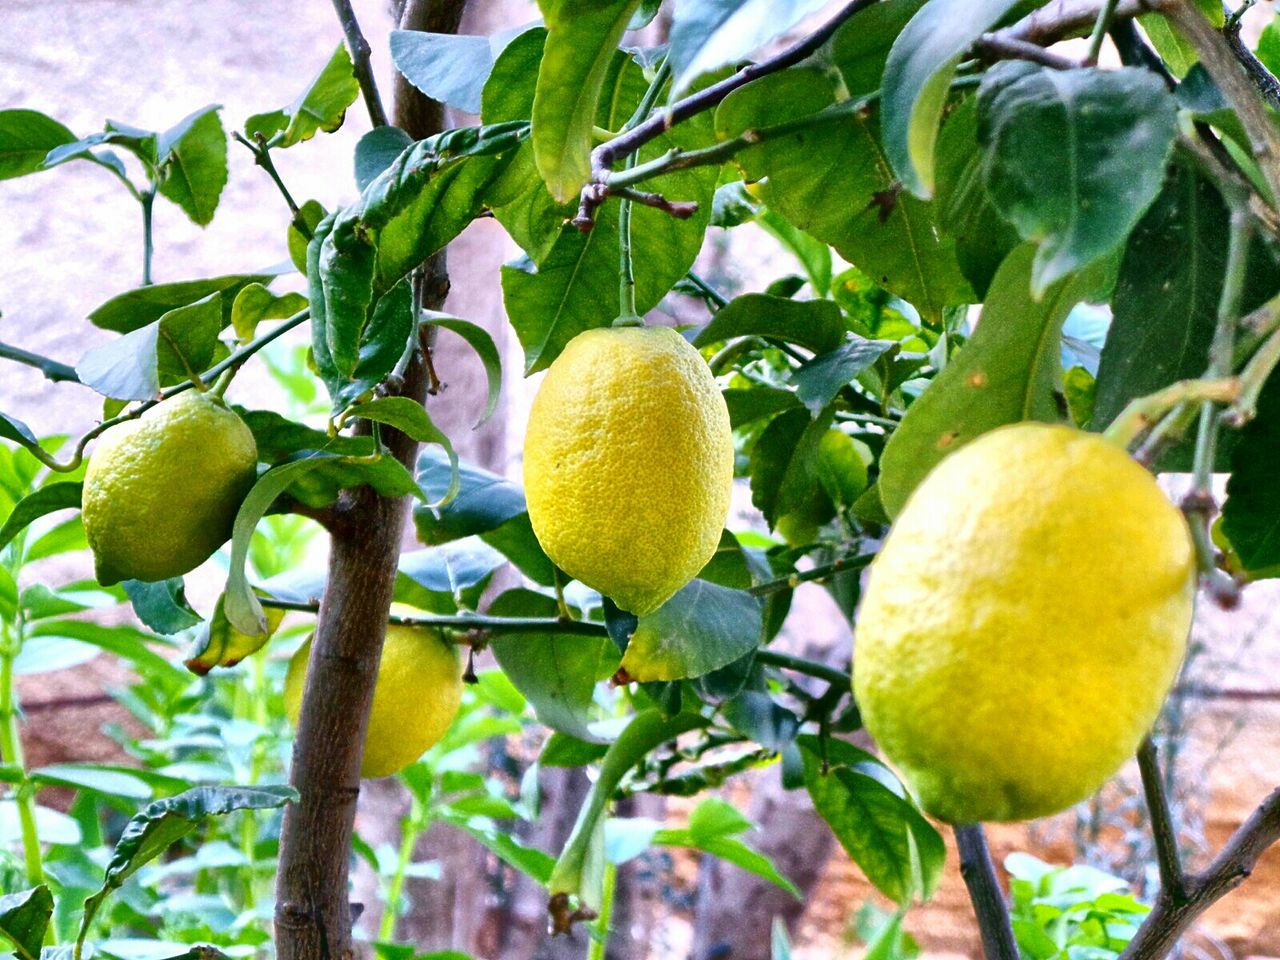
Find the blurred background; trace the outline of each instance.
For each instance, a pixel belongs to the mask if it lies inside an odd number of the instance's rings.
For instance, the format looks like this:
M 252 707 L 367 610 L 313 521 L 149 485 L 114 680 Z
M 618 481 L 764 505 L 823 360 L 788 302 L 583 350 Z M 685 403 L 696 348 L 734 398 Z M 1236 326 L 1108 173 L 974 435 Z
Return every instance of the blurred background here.
M 205 0 L 5 0 L 0 4 L 0 108 L 34 107 L 60 120 L 80 136 L 100 129 L 106 119 L 162 130 L 201 105 L 220 103 L 228 132 L 246 118 L 289 102 L 327 60 L 342 36 L 330 4 Z M 609 957 L 762 960 L 770 956 L 770 927 L 776 916 L 790 928 L 795 957 L 859 957 L 889 914 L 800 792 L 783 792 L 776 766 L 730 782 L 718 791 L 759 826 L 748 839 L 805 893 L 805 902 L 715 858 L 652 846 L 622 867 Z M 82 760 L 144 768 L 166 778 L 280 777 L 289 754 L 278 689 L 284 663 L 306 631 L 287 628 L 259 657 L 203 680 L 147 676 L 144 669 L 74 637 L 47 636 L 17 667 L 29 768 Z M 515 722 L 501 737 L 445 745 L 409 778 L 366 782 L 357 826 L 363 845 L 354 900 L 367 905 L 360 926 L 367 937 L 411 942 L 418 952 L 456 948 L 477 957 L 579 958 L 587 955 L 585 935 L 551 941 L 545 935 L 545 899 L 471 834 L 425 815 L 424 788 L 446 772 L 481 772 L 493 781 L 481 793 L 516 792 L 544 734 Z M 1227 615 L 1203 603 L 1191 656 L 1159 730 L 1180 832 L 1193 861 L 1203 861 L 1280 780 L 1280 590 L 1261 582 L 1246 590 L 1243 608 Z M 0 184 L 0 339 L 72 364 L 106 335 L 83 319 L 97 304 L 140 283 L 141 228 L 135 204 L 105 172 L 86 163 Z M 484 326 L 499 344 L 504 361 L 502 409 L 479 429 L 471 428 L 484 404 L 484 370 L 459 339 L 443 334 L 436 367 L 447 386 L 429 407 L 464 459 L 517 479 L 526 409 L 537 381 L 523 381 L 521 355 L 502 312 L 498 270 L 519 251 L 491 219 L 473 224 L 448 252 L 452 280 L 448 311 Z M 193 863 L 168 863 L 139 878 L 152 895 L 137 894 L 123 920 L 132 929 L 153 929 L 160 936 L 221 941 L 234 955 L 263 949 L 247 928 L 265 929 L 270 915 L 269 818 L 246 818 Z M 1136 770 L 1129 770 L 1077 811 L 1028 825 L 996 827 L 989 832 L 997 863 L 1012 855 L 1028 854 L 1057 867 L 1082 865 L 1062 883 L 1096 893 L 1125 888 L 1149 897 L 1157 883 Z M 285 262 L 287 212 L 246 149 L 230 144 L 229 179 L 218 215 L 209 228 L 196 228 L 174 205 L 155 206 L 155 280 L 251 271 Z M 1249 885 L 1213 908 L 1186 953 L 1204 957 L 1280 956 L 1280 852 L 1272 850 Z M 357 139 L 369 129 L 360 103 L 340 131 L 276 156 L 281 175 L 299 202 L 313 197 L 332 207 L 357 196 L 351 158 Z M 89 389 L 48 383 L 25 366 L 0 366 L 0 408 L 26 421 L 40 437 L 90 428 L 101 416 L 101 404 Z M 881 956 L 979 956 L 972 912 L 953 859 L 936 899 L 909 912 L 901 936 Z M 699 269 L 730 296 L 802 270 L 764 229 L 712 230 Z M 249 407 L 323 413 L 305 368 L 305 335 L 284 338 L 234 382 L 229 399 Z M 83 804 L 107 804 L 123 818 L 140 797 L 51 786 L 37 797 L 56 848 L 49 859 L 73 873 L 77 845 L 90 855 L 94 838 L 83 834 Z M 803 585 L 783 643 L 797 654 L 847 663 L 851 631 L 826 593 Z M 515 827 L 527 845 L 555 852 L 565 838 L 587 787 L 586 773 L 574 768 L 543 768 L 541 814 Z M 253 558 L 260 575 L 324 565 L 324 537 L 306 520 L 273 517 Z M 533 2 L 472 0 L 462 31 L 479 35 L 523 25 L 538 16 Z M 395 13 L 385 0 L 354 3 L 375 60 L 385 98 L 392 90 L 387 35 Z M 66 583 L 90 576 L 88 556 L 73 551 L 28 566 L 23 584 Z M 623 802 L 621 815 L 681 824 L 695 801 L 641 796 Z M 223 580 L 218 556 L 187 580 L 190 600 L 207 613 Z M 1105 334 L 1106 314 L 1079 313 L 1068 330 L 1086 345 Z M 657 310 L 679 324 L 705 320 L 701 305 L 675 296 Z M 18 849 L 13 803 L 0 800 L 0 859 Z M 477 717 L 512 693 L 495 680 L 468 695 Z M 131 614 L 107 595 L 94 619 L 124 626 Z M 731 526 L 764 529 L 744 490 Z M 200 876 L 248 871 L 235 897 Z M 1031 882 L 1044 871 L 1035 861 L 1016 855 L 1007 866 Z M 1269 2 L 1250 12 L 1249 29 L 1255 32 L 1273 16 Z M 667 23 L 661 15 L 643 39 L 660 42 Z M 0 860 L 0 877 L 7 884 L 22 880 Z

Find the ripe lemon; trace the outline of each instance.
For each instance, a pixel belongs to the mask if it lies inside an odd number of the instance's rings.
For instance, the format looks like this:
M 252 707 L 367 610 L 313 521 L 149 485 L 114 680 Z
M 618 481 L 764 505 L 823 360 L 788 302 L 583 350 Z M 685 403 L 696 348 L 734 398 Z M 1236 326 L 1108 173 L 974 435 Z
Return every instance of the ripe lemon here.
M 361 765 L 362 778 L 388 777 L 414 762 L 444 736 L 457 713 L 461 698 L 462 686 L 460 662 L 453 646 L 436 630 L 389 624 L 378 671 Z M 312 641 L 310 637 L 292 657 L 287 671 L 284 694 L 287 714 L 296 728 L 298 722 Z
M 1154 721 L 1179 668 L 1191 622 L 1195 582 L 1193 550 L 1185 521 L 1148 473 L 1107 440 L 1066 427 L 1024 423 L 991 431 L 942 461 L 910 497 L 874 563 L 855 629 L 854 690 L 867 728 L 931 813 L 951 823 L 1029 819 L 1057 812 L 1089 796 L 1133 754 Z
M 621 327 L 586 331 L 573 339 L 549 369 L 532 406 L 524 448 L 524 476 L 529 514 L 536 537 L 557 566 L 638 616 L 652 612 L 692 579 L 714 555 L 728 513 L 733 473 L 733 447 L 727 408 L 708 366 L 696 349 L 670 328 Z
M 195 389 L 154 406 L 138 418 L 108 429 L 101 435 L 86 469 L 82 499 L 82 515 L 99 582 L 105 586 L 127 579 L 158 581 L 185 574 L 200 564 L 228 539 L 237 510 L 254 481 L 257 450 L 253 435 L 244 422 L 218 399 Z

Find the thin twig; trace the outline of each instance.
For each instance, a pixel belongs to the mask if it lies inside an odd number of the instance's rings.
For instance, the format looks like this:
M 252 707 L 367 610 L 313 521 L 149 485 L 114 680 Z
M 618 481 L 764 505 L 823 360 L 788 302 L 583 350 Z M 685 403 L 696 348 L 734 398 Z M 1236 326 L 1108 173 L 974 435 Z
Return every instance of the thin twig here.
M 47 357 L 4 343 L 0 343 L 0 359 L 8 359 L 38 369 L 45 378 L 53 382 L 80 382 L 80 378 L 73 367 Z
M 731 93 L 753 80 L 784 69 L 802 61 L 820 49 L 835 33 L 843 23 L 862 10 L 874 5 L 879 0 L 852 0 L 822 27 L 811 35 L 776 56 L 746 67 L 729 77 L 678 101 L 639 124 L 597 147 L 591 157 L 593 180 L 583 189 L 577 221 L 590 221 L 607 195 L 594 188 L 608 181 L 613 165 L 620 159 L 634 153 L 679 123 L 717 105 Z
M 972 47 L 974 56 L 987 62 L 993 62 L 999 60 L 1023 60 L 1042 65 L 1057 70 L 1070 70 L 1079 68 L 1082 64 L 1078 61 L 1052 51 L 1033 43 L 1012 37 L 1004 36 L 997 32 L 982 35 Z
M 1098 14 L 1091 36 L 1088 50 L 1085 61 L 1089 66 L 1097 65 L 1102 44 L 1110 28 L 1119 0 L 1105 0 Z
M 1149 735 L 1140 746 L 1137 757 L 1155 845 L 1162 888 L 1174 902 L 1182 902 L 1186 899 L 1185 878 L 1181 863 L 1176 833 L 1164 784 L 1159 765 L 1157 747 Z
M 333 0 L 333 5 L 341 23 L 353 65 L 353 71 L 363 96 L 373 127 L 388 126 L 388 118 L 379 95 L 371 61 L 371 49 L 361 30 L 350 0 Z
M 846 671 L 783 652 L 769 649 L 760 649 L 755 656 L 756 662 L 794 671 L 828 681 L 837 687 L 847 691 L 851 683 L 851 674 Z
M 1019 954 L 1003 893 L 998 882 L 981 824 L 956 826 L 955 833 L 960 856 L 961 873 L 968 889 L 980 930 L 986 960 L 1019 960 Z
M 1224 28 L 1222 32 L 1232 53 L 1248 74 L 1259 91 L 1273 109 L 1280 109 L 1280 82 L 1249 48 L 1241 36 L 1241 23 L 1239 18 L 1233 17 Z

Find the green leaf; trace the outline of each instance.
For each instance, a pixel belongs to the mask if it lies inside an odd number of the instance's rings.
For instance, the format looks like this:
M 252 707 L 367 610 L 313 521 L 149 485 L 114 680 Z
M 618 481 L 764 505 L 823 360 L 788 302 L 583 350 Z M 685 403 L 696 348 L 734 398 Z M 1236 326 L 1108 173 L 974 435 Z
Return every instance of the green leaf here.
M 171 695 L 189 686 L 190 677 L 153 649 L 155 638 L 131 626 L 107 626 L 87 621 L 71 619 L 49 619 L 30 625 L 28 639 L 45 638 L 87 644 L 107 652 L 133 665 L 141 676 L 149 682 L 160 686 Z
M 1275 471 L 1280 463 L 1280 378 L 1273 374 L 1268 380 L 1258 400 L 1256 417 L 1243 430 L 1231 457 L 1231 472 L 1226 489 L 1227 496 L 1222 509 L 1221 529 L 1246 573 L 1270 578 L 1280 573 L 1280 506 L 1280 486 L 1275 483 Z
M 612 59 L 626 26 L 638 4 L 638 0 L 539 0 L 548 33 L 533 106 L 533 149 L 537 168 L 556 201 L 565 202 L 575 197 L 591 176 L 589 155 L 592 148 L 592 130 Z
M 77 138 L 69 129 L 54 119 L 36 111 L 27 109 L 0 110 L 0 180 L 22 176 L 43 169 L 44 160 L 49 151 L 61 145 L 74 142 Z
M 491 417 L 497 408 L 501 389 L 501 359 L 496 345 L 491 335 L 481 327 L 469 321 L 437 313 L 428 313 L 429 323 L 455 333 L 471 346 L 483 365 L 487 382 L 487 398 L 485 410 L 475 426 L 478 427 Z
M 423 405 L 408 397 L 384 397 L 359 405 L 353 409 L 352 415 L 359 418 L 386 424 L 397 429 L 419 443 L 429 443 L 441 446 L 448 457 L 452 470 L 451 481 L 442 499 L 438 502 L 428 505 L 436 507 L 444 505 L 456 495 L 460 487 L 459 466 L 458 458 L 448 437 L 435 426 Z
M 1021 241 L 1017 231 L 1000 215 L 988 196 L 982 173 L 985 156 L 978 143 L 978 99 L 969 96 L 950 113 L 941 131 L 937 146 L 937 220 L 941 229 L 955 241 L 956 257 L 961 270 L 972 285 L 978 299 L 984 299 L 993 278 L 1003 260 Z
M 171 635 L 200 623 L 202 619 L 190 606 L 185 598 L 184 581 L 180 576 L 163 581 L 147 582 L 132 580 L 123 581 L 121 585 L 128 596 L 138 618 L 144 625 L 160 634 Z
M 954 71 L 975 41 L 999 22 L 1021 0 L 930 0 L 915 14 L 898 36 L 887 59 L 882 82 L 882 123 L 885 154 L 895 174 L 909 192 L 924 199 L 932 195 L 934 187 L 934 146 Z
M 417 31 L 395 30 L 390 33 L 390 52 L 396 67 L 409 83 L 431 98 L 466 113 L 480 115 L 482 90 L 493 69 L 496 60 L 508 44 L 524 30 L 520 29 L 487 36 L 445 34 Z
M 340 43 L 331 58 L 303 92 L 288 106 L 280 110 L 253 116 L 246 121 L 246 131 L 252 140 L 258 133 L 267 138 L 272 147 L 288 148 L 311 138 L 319 131 L 332 132 L 342 125 L 346 110 L 359 94 L 359 85 L 355 77 L 352 63 L 345 45 Z
M 291 221 L 287 230 L 286 240 L 291 262 L 300 273 L 307 274 L 307 250 L 310 239 L 300 231 L 295 223 Z M 320 223 L 328 213 L 317 200 L 308 200 L 301 205 L 298 215 L 312 236 Z
M 737 337 L 758 336 L 780 339 L 822 353 L 835 349 L 844 337 L 846 330 L 842 314 L 836 304 L 828 300 L 795 300 L 758 293 L 748 293 L 735 298 L 716 313 L 711 321 L 699 331 L 693 342 L 695 346 L 703 347 Z
M 230 320 L 230 315 L 236 296 L 242 288 L 252 283 L 265 284 L 274 279 L 272 274 L 260 273 L 248 275 L 238 274 L 197 280 L 145 286 L 124 292 L 108 300 L 90 313 L 88 319 L 99 328 L 120 333 L 127 333 L 147 326 L 177 308 L 191 305 L 217 292 L 223 292 L 224 327 Z
M 805 782 L 817 810 L 830 826 L 837 839 L 877 889 L 900 906 L 906 906 L 918 895 L 927 900 L 940 880 L 946 853 L 943 839 L 909 801 L 885 784 L 893 779 L 886 769 L 866 754 L 843 741 L 827 740 L 825 752 L 814 735 L 799 738 L 804 764 Z
M 203 676 L 215 667 L 232 667 L 264 646 L 279 627 L 285 611 L 273 608 L 264 611 L 266 626 L 265 632 L 251 634 L 238 630 L 226 617 L 226 594 L 218 598 L 213 613 L 200 629 L 188 654 L 184 659 L 184 665 L 195 674 Z M 258 595 L 267 591 L 254 591 Z
M 153 788 L 142 779 L 120 770 L 87 764 L 56 764 L 32 770 L 29 776 L 31 780 L 37 783 L 61 786 L 131 799 L 149 800 L 154 794 Z
M 914 403 L 886 446 L 881 458 L 880 498 L 890 518 L 896 516 L 917 484 L 944 457 L 985 432 L 1003 424 L 1025 420 L 1060 421 L 1062 417 L 1053 394 L 1060 368 L 1059 347 L 1061 326 L 1070 310 L 1088 294 L 1093 284 L 1086 273 L 1052 285 L 1038 301 L 1032 298 L 1030 281 L 1036 248 L 1026 243 L 1009 255 L 994 279 L 974 334 Z
M 289 786 L 222 786 L 196 788 L 173 797 L 156 801 L 131 818 L 122 831 L 106 869 L 102 888 L 86 901 L 78 941 L 83 943 L 98 909 L 108 896 L 140 868 L 163 853 L 176 842 L 195 830 L 205 819 L 247 809 L 276 809 L 298 798 L 297 792 Z
M 760 642 L 762 625 L 760 601 L 743 591 L 728 588 L 695 578 L 655 611 L 640 618 L 622 660 L 621 669 L 633 679 L 641 682 L 698 677 L 730 664 L 754 649 Z
M 729 413 L 731 425 L 735 430 L 763 418 L 770 417 L 800 404 L 793 391 L 754 386 L 750 388 L 733 388 L 722 391 Z
M 555 731 L 547 740 L 537 760 L 540 767 L 577 767 L 596 762 L 604 756 L 608 748 L 606 743 L 589 743 Z
M 841 389 L 891 351 L 897 351 L 898 342 L 887 340 L 872 340 L 856 337 L 833 350 L 818 355 L 793 372 L 790 378 L 796 387 L 796 396 L 810 411 L 815 418 L 832 402 Z
M 699 76 L 726 65 L 735 64 L 784 34 L 805 17 L 822 9 L 826 0 L 690 0 L 677 6 L 670 34 L 670 48 L 668 59 L 674 71 L 670 97 L 675 100 Z
M 479 605 L 480 597 L 495 571 L 507 561 L 502 554 L 475 536 L 450 543 L 402 553 L 399 560 L 395 599 L 433 613 L 456 614 L 460 608 L 473 609 Z
M 610 675 L 617 662 L 616 653 L 608 638 L 563 634 L 503 634 L 493 635 L 490 645 L 499 664 L 510 680 L 533 707 L 539 722 L 553 730 L 587 743 L 604 743 L 609 739 L 592 727 L 603 715 L 593 700 L 598 679 Z M 488 611 L 491 615 L 509 617 L 555 617 L 559 612 L 554 598 L 523 589 L 506 591 L 496 599 Z
M 584 882 L 587 861 L 607 807 L 624 776 L 655 748 L 685 732 L 704 726 L 707 721 L 695 714 L 678 714 L 667 719 L 659 710 L 649 710 L 636 715 L 609 749 L 600 766 L 599 773 L 581 808 L 573 829 L 547 883 L 550 895 L 565 894 L 578 897 L 589 907 L 597 910 L 600 905 L 600 891 L 592 884 Z
M 930 324 L 940 326 L 945 307 L 971 302 L 975 296 L 959 268 L 954 242 L 938 231 L 938 207 L 900 190 L 878 138 L 877 106 L 854 114 L 837 102 L 832 77 L 815 69 L 795 68 L 751 82 L 726 98 L 716 112 L 716 130 L 722 138 L 736 136 L 749 129 L 766 127 L 827 111 L 828 119 L 786 136 L 771 137 L 738 153 L 736 160 L 750 180 L 768 179 L 760 187 L 765 204 L 796 226 L 830 245 L 877 284 L 913 304 Z
M 54 482 L 41 487 L 19 501 L 0 526 L 0 551 L 6 546 L 23 530 L 38 518 L 63 509 L 79 508 L 81 502 L 82 482 Z M 0 415 L 0 435 L 5 435 L 3 431 L 4 419 Z
M 834 507 L 822 487 L 818 472 L 819 447 L 831 423 L 831 412 L 814 420 L 805 409 L 790 409 L 775 417 L 757 439 L 751 452 L 748 469 L 753 505 L 762 512 L 771 527 L 775 527 L 783 517 L 794 515 L 816 526 L 834 517 Z
M 269 632 L 269 621 L 247 577 L 246 564 L 250 541 L 257 525 L 273 502 L 299 477 L 323 465 L 326 461 L 342 459 L 329 454 L 315 454 L 273 467 L 259 477 L 241 504 L 233 526 L 231 555 L 223 608 L 228 623 L 241 633 L 251 636 L 261 636 Z
M 865 96 L 879 90 L 886 63 L 895 39 L 927 0 L 880 0 L 855 14 L 840 28 L 831 40 L 831 57 L 851 97 Z
M 1200 377 L 1206 369 L 1226 266 L 1229 212 L 1219 193 L 1210 182 L 1178 164 L 1173 169 L 1163 191 L 1132 233 L 1126 248 L 1112 302 L 1113 318 L 1098 367 L 1092 429 L 1103 430 L 1133 400 L 1183 379 Z M 1243 307 L 1246 312 L 1258 306 L 1280 286 L 1275 263 L 1256 245 L 1247 270 Z
M 1157 75 L 1145 68 L 1056 70 L 1011 60 L 996 66 L 985 76 L 979 94 L 979 138 L 986 149 L 983 175 L 989 196 L 1000 213 L 1016 227 L 1023 238 L 1039 244 L 1031 281 L 1038 297 L 1050 284 L 1098 259 L 1121 244 L 1159 192 L 1165 176 L 1165 167 L 1177 130 L 1176 102 Z M 1047 164 L 1046 156 L 1061 155 L 1061 163 Z
M 412 145 L 413 141 L 409 134 L 397 127 L 391 126 L 383 126 L 374 128 L 362 136 L 356 146 L 354 161 L 355 178 L 358 189 L 362 191 L 378 176 L 385 172 L 405 149 Z
M 160 135 L 158 152 L 164 160 L 164 178 L 159 188 L 161 194 L 178 205 L 195 224 L 205 226 L 211 222 L 227 180 L 227 141 L 218 112 L 219 106 L 210 106 L 196 112 L 172 129 Z
M 258 324 L 264 320 L 290 318 L 307 307 L 307 299 L 299 293 L 289 292 L 277 297 L 261 284 L 251 283 L 239 290 L 234 299 L 231 310 L 231 323 L 238 339 L 245 343 L 254 338 Z
M 211 364 L 219 344 L 218 335 L 226 321 L 221 293 L 216 291 L 192 304 L 171 309 L 152 323 L 98 347 L 91 348 L 76 365 L 77 373 L 83 383 L 105 396 L 122 400 L 145 400 L 155 398 L 162 384 L 179 382 L 196 376 Z
M 21 960 L 39 960 L 46 931 L 54 909 L 53 897 L 48 887 L 42 884 L 32 889 L 0 896 L 0 934 L 9 939 L 15 948 L 15 956 Z
M 731 863 L 780 887 L 801 900 L 801 894 L 794 884 L 779 872 L 771 860 L 750 847 L 735 835 L 755 827 L 732 804 L 715 797 L 707 797 L 690 813 L 687 828 L 659 829 L 652 835 L 652 844 L 698 849 Z
M 445 823 L 465 832 L 505 863 L 545 886 L 551 877 L 555 864 L 553 858 L 540 850 L 525 846 L 507 832 L 498 828 L 488 817 L 467 815 L 454 812 L 447 807 L 435 809 L 434 814 Z

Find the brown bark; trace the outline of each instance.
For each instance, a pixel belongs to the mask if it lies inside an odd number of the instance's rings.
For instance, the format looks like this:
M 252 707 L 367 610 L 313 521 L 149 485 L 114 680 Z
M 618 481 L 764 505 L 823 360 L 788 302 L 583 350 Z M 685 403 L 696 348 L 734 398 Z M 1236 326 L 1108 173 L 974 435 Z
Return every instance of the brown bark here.
M 362 749 L 393 590 L 407 508 L 406 498 L 383 498 L 367 487 L 343 495 L 332 532 L 328 583 L 318 617 L 289 780 L 301 797 L 284 812 L 277 883 L 276 943 L 279 960 L 352 957 L 352 913 L 348 898 L 348 872 Z M 395 123 L 419 140 L 440 130 L 444 113 L 438 104 L 428 107 L 415 89 L 397 85 Z M 454 32 L 466 0 L 409 0 L 401 24 L 404 28 Z M 449 286 L 443 251 L 425 265 L 423 305 L 433 309 L 442 306 Z M 427 367 L 421 356 L 409 364 L 397 393 L 423 402 L 427 391 Z M 412 468 L 419 445 L 393 429 L 383 431 L 387 447 L 398 460 Z

